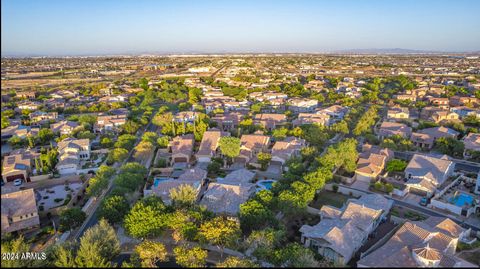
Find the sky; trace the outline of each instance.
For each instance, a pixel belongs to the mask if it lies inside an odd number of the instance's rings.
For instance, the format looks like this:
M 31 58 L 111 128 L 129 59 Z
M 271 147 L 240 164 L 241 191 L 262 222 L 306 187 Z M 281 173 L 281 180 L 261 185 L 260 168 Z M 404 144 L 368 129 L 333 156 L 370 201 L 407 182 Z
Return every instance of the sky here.
M 480 1 L 474 0 L 294 0 L 289 1 L 275 0 L 216 0 L 70 0 L 1 0 L 1 56 L 32 56 L 85 55 L 161 53 L 217 53 L 240 52 L 329 52 L 353 49 L 394 48 L 452 52 L 480 51 Z

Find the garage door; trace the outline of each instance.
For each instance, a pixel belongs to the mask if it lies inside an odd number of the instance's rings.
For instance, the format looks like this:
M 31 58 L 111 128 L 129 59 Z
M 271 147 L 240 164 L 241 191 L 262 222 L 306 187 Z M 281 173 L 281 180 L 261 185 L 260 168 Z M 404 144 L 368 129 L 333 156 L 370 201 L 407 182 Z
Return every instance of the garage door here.
M 411 187 L 410 186 L 409 192 L 413 194 L 419 195 L 423 197 L 427 196 L 428 193 L 426 191 L 419 189 Z
M 9 176 L 5 179 L 7 179 L 7 182 L 11 182 L 15 180 L 16 179 L 23 179 L 23 180 L 25 179 L 23 174 L 20 174 L 16 175 Z
M 187 158 L 183 157 L 178 157 L 174 159 L 174 162 L 177 163 L 185 163 L 187 162 Z

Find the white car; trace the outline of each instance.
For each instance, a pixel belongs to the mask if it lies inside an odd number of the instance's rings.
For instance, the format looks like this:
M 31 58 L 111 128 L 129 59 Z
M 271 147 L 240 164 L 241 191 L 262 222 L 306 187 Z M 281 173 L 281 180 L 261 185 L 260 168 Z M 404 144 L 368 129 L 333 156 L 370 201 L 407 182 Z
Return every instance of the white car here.
M 14 185 L 17 186 L 23 185 L 22 184 L 22 179 L 15 179 L 14 181 Z

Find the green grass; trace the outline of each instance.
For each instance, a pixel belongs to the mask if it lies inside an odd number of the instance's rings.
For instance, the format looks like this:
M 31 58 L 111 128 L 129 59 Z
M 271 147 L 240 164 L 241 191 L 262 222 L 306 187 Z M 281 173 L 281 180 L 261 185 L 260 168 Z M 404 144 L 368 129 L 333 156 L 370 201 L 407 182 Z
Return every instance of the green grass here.
M 457 249 L 459 251 L 465 250 L 469 250 L 477 248 L 480 248 L 480 241 L 478 240 L 471 244 L 467 244 L 462 242 L 458 242 Z
M 319 193 L 311 204 L 312 207 L 320 209 L 323 205 L 328 205 L 333 206 L 339 208 L 341 208 L 346 201 L 350 198 L 353 198 L 340 193 L 336 193 L 328 191 L 321 191 L 323 192 Z

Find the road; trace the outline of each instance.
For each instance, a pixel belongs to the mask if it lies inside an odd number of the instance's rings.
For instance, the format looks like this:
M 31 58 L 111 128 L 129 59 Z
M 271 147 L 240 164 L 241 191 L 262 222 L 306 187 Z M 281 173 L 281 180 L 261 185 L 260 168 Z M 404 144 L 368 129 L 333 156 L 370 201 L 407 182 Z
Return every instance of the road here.
M 113 175 L 110 180 L 109 187 L 105 193 L 99 197 L 95 205 L 94 206 L 93 213 L 89 215 L 84 223 L 75 235 L 74 239 L 77 240 L 82 236 L 87 229 L 93 226 L 98 223 L 98 209 L 102 199 L 107 196 L 111 192 L 114 187 L 113 181 L 116 175 Z M 150 118 L 149 124 L 142 130 L 137 135 L 137 139 L 135 142 L 135 146 L 140 142 L 143 134 L 147 131 L 153 131 L 157 127 L 153 125 Z M 131 160 L 134 149 L 129 152 L 129 156 L 119 165 L 115 164 L 113 168 L 118 168 Z M 116 174 L 117 174 L 121 171 L 117 169 Z

